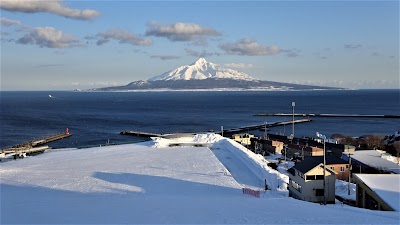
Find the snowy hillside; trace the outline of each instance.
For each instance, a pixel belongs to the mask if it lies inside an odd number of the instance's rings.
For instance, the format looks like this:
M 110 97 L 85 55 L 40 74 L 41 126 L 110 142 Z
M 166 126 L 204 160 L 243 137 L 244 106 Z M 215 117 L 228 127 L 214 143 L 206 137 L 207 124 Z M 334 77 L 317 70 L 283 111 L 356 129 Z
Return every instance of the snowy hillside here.
M 208 78 L 215 79 L 229 79 L 251 81 L 258 81 L 254 78 L 245 73 L 230 69 L 224 68 L 216 64 L 207 61 L 203 58 L 199 58 L 196 62 L 192 63 L 194 64 L 182 66 L 178 68 L 167 72 L 155 77 L 149 79 L 149 81 L 156 81 L 160 80 L 164 81 L 173 80 L 197 80 L 210 79 Z
M 184 140 L 160 139 L 150 143 L 145 143 L 71 150 L 52 150 L 43 154 L 15 161 L 11 161 L 0 164 L 1 224 L 101 224 L 235 224 L 398 224 L 399 213 L 367 210 L 339 204 L 325 206 L 293 199 L 283 195 L 284 190 L 279 190 L 282 182 L 279 172 L 264 167 L 265 161 L 239 145 L 221 136 L 208 134 L 195 136 Z M 241 187 L 252 187 L 261 191 L 259 180 L 267 177 L 269 185 L 278 189 L 262 192 L 261 198 L 243 194 Z M 205 143 L 211 147 L 165 147 L 172 143 L 182 141 L 189 143 Z

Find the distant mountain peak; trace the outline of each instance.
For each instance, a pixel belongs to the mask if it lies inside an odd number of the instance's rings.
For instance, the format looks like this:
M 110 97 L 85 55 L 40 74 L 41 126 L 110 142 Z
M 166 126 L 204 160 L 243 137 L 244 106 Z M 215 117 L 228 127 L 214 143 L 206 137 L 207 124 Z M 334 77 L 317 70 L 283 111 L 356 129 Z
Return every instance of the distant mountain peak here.
M 153 81 L 162 80 L 166 81 L 169 80 L 197 80 L 210 79 L 208 78 L 215 79 L 229 79 L 251 81 L 256 81 L 258 80 L 245 73 L 230 69 L 224 68 L 216 64 L 207 61 L 203 58 L 199 58 L 198 60 L 193 63 L 189 65 L 182 66 L 173 70 L 167 72 L 155 77 L 149 79 L 149 81 Z
M 207 61 L 203 58 L 199 58 L 199 59 L 192 64 L 192 65 L 201 66 L 207 63 Z
M 252 90 L 273 90 L 271 91 L 294 90 L 337 89 L 337 88 L 303 85 L 276 82 L 260 80 L 256 79 L 245 73 L 223 67 L 207 61 L 203 58 L 200 58 L 189 65 L 185 65 L 146 80 L 135 81 L 123 86 L 99 88 L 91 91 L 132 91 L 171 90 Z

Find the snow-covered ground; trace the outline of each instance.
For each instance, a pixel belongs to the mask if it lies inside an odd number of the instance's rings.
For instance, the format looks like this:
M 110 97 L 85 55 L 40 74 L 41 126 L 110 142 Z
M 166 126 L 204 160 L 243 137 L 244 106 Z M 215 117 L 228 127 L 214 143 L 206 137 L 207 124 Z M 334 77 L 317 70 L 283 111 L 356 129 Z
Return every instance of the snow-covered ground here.
M 344 199 L 356 201 L 356 186 L 354 183 L 350 183 L 350 196 L 348 191 L 349 187 L 349 183 L 345 181 L 339 180 L 337 179 L 335 183 L 335 195 L 338 196 L 342 197 Z
M 105 224 L 138 223 L 210 223 L 246 224 L 251 223 L 280 224 L 398 224 L 400 216 L 398 212 L 386 212 L 361 209 L 339 204 L 323 206 L 286 197 L 280 173 L 265 167 L 267 161 L 230 140 L 214 135 L 204 135 L 195 137 L 187 141 L 209 142 L 210 147 L 164 147 L 158 142 L 59 151 L 55 150 L 36 156 L 0 164 L 1 224 L 18 223 L 28 224 L 35 223 L 57 224 L 64 223 L 72 224 L 99 223 Z M 249 186 L 260 189 L 260 179 L 268 178 L 268 185 L 272 190 L 262 194 L 260 198 L 242 194 L 241 188 Z

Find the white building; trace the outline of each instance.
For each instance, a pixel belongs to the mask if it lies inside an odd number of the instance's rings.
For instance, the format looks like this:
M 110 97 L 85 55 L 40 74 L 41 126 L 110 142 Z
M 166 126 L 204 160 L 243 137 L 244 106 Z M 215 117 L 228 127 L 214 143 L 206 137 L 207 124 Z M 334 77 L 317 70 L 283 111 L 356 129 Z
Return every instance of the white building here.
M 298 163 L 293 167 L 288 170 L 289 176 L 289 196 L 298 199 L 311 202 L 323 202 L 324 198 L 324 174 L 323 163 L 313 160 L 311 156 L 310 158 Z M 335 172 L 327 167 L 326 166 L 325 172 L 325 176 L 326 184 L 325 188 L 326 192 L 326 203 L 335 203 L 335 181 L 336 179 Z

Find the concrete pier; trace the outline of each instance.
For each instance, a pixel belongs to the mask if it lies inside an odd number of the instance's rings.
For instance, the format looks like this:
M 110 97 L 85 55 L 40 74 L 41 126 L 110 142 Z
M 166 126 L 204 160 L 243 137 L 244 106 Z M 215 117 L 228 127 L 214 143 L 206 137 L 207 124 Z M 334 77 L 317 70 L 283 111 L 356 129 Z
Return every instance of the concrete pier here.
M 128 130 L 127 130 L 125 131 L 120 132 L 121 135 L 128 135 L 142 137 L 160 137 L 164 135 L 160 134 L 147 132 L 136 131 Z
M 245 132 L 251 130 L 255 130 L 268 128 L 287 125 L 294 123 L 296 124 L 299 123 L 310 122 L 313 120 L 306 118 L 308 119 L 300 119 L 292 121 L 293 120 L 288 121 L 284 121 L 272 123 L 263 124 L 257 125 L 245 126 L 237 128 L 223 130 L 224 134 L 229 134 Z M 221 132 L 218 132 L 218 134 L 221 134 Z
M 5 158 L 9 157 L 14 156 L 14 158 L 22 158 L 28 155 L 31 155 L 43 152 L 51 147 L 47 146 L 41 146 L 44 144 L 65 138 L 69 137 L 73 134 L 68 133 L 68 128 L 65 133 L 61 133 L 49 136 L 49 137 L 42 138 L 19 144 L 17 144 L 10 148 L 0 150 L 0 158 Z
M 372 115 L 352 114 L 304 114 L 296 113 L 298 114 L 294 114 L 294 116 L 301 117 L 340 117 L 359 118 L 400 118 L 400 115 Z M 254 114 L 254 116 L 283 116 L 287 117 L 289 116 L 293 116 L 293 114 L 283 113 L 261 113 L 259 114 Z

